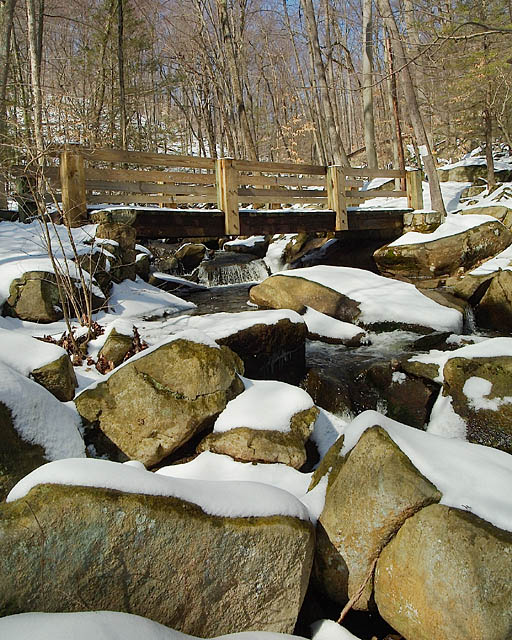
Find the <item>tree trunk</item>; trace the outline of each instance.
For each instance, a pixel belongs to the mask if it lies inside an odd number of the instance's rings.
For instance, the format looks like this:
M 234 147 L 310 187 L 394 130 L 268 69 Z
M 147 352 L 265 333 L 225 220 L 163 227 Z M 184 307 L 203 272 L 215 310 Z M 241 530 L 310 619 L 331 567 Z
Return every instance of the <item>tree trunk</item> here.
M 7 146 L 7 111 L 6 100 L 7 86 L 9 71 L 9 63 L 11 43 L 11 34 L 13 22 L 14 11 L 16 0 L 7 0 L 0 5 L 0 208 L 7 208 L 7 197 L 5 179 L 3 167 L 4 160 L 10 155 Z
M 350 165 L 339 131 L 336 129 L 334 113 L 329 96 L 325 66 L 322 59 L 316 19 L 312 0 L 300 0 L 302 5 L 306 21 L 309 41 L 312 53 L 314 72 L 314 76 L 316 80 L 322 112 L 324 117 L 329 140 L 329 155 L 328 162 L 348 166 Z
M 117 48 L 118 70 L 119 94 L 120 126 L 121 145 L 122 149 L 127 149 L 127 122 L 126 103 L 125 84 L 124 61 L 124 0 L 118 0 L 118 9 L 117 13 L 118 23 L 118 37 Z
M 416 96 L 409 68 L 409 63 L 391 7 L 390 0 L 377 0 L 382 19 L 391 36 L 391 44 L 399 67 L 402 80 L 402 85 L 409 115 L 417 143 L 421 149 L 424 167 L 428 178 L 432 208 L 445 216 L 446 212 L 442 197 L 438 175 Z
M 42 113 L 41 63 L 41 25 L 37 24 L 37 16 L 42 14 L 41 8 L 43 0 L 39 0 L 37 9 L 36 6 L 36 0 L 26 0 L 27 26 L 30 62 L 31 82 L 31 87 L 33 103 L 34 127 L 34 134 L 36 153 L 39 161 L 41 161 L 44 148 Z
M 485 146 L 487 170 L 487 179 L 489 190 L 493 189 L 496 185 L 496 181 L 494 167 L 494 162 L 492 150 L 492 117 L 489 109 L 487 106 L 484 110 L 483 116 L 485 133 Z
M 372 87 L 374 79 L 373 72 L 373 39 L 372 16 L 372 0 L 363 0 L 363 43 L 362 52 L 363 64 L 362 83 L 364 138 L 365 142 L 367 162 L 369 168 L 378 168 L 378 162 L 376 148 L 373 97 L 373 89 Z
M 389 35 L 386 30 L 385 41 L 385 46 L 387 66 L 387 79 L 389 107 L 390 116 L 392 124 L 391 128 L 392 134 L 391 136 L 392 140 L 393 156 L 394 167 L 399 169 L 405 172 L 405 162 L 398 100 L 396 78 L 394 71 L 393 59 Z M 405 189 L 405 179 L 401 179 L 401 186 Z

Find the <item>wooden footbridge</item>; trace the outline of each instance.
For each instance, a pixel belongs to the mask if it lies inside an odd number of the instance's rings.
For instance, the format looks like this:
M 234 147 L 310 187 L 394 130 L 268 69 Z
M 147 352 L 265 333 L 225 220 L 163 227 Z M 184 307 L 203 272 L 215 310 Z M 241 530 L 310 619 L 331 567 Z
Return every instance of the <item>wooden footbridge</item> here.
M 54 154 L 59 158 L 58 166 L 45 167 L 44 174 L 47 183 L 61 201 L 64 215 L 73 227 L 87 222 L 88 209 L 101 204 L 136 207 L 137 215 L 135 225 L 140 238 L 185 237 L 266 234 L 300 232 L 333 232 L 391 230 L 401 233 L 404 212 L 423 207 L 420 171 L 381 170 L 293 163 L 261 162 L 223 158 L 218 159 L 109 149 L 87 149 L 70 144 Z M 357 204 L 374 197 L 408 197 L 408 210 L 360 209 Z M 400 183 L 400 189 L 376 190 L 363 190 L 364 179 L 376 177 L 393 179 L 390 184 Z

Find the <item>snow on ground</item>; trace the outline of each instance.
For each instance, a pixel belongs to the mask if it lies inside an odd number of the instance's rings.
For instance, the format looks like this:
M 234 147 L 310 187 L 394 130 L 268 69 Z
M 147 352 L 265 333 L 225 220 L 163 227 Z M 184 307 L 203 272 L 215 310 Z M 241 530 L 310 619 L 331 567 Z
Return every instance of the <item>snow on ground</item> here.
M 25 613 L 8 616 L 0 619 L 0 637 L 6 640 L 166 640 L 199 640 L 193 636 L 168 628 L 161 624 L 134 614 L 110 611 L 91 611 L 87 612 L 63 613 Z M 299 637 L 281 633 L 255 631 L 236 633 L 217 637 L 210 640 L 299 640 Z M 332 640 L 323 637 L 316 640 Z M 337 638 L 343 640 L 349 636 Z
M 387 246 L 397 246 L 418 244 L 432 242 L 447 237 L 453 236 L 467 231 L 472 228 L 479 226 L 488 222 L 492 222 L 496 223 L 496 218 L 486 215 L 473 215 L 469 216 L 457 214 L 449 214 L 444 222 L 436 229 L 430 233 L 408 232 Z
M 53 273 L 54 269 L 48 254 L 48 242 L 45 235 L 43 226 L 37 221 L 27 224 L 2 221 L 0 225 L 0 306 L 8 298 L 10 284 L 15 279 L 30 271 L 41 271 Z M 67 273 L 72 277 L 78 279 L 79 274 L 75 264 L 70 259 L 73 255 L 72 247 L 67 228 L 63 225 L 49 226 L 50 243 L 56 260 L 62 272 Z M 101 250 L 85 243 L 91 241 L 94 236 L 96 225 L 88 225 L 71 231 L 79 255 L 88 254 L 92 251 Z M 93 292 L 99 297 L 104 297 L 99 288 L 94 285 Z M 89 281 L 89 275 L 84 273 L 85 280 Z
M 460 167 L 475 166 L 486 166 L 486 156 L 474 156 L 469 154 L 462 159 L 454 163 L 444 165 L 438 169 L 444 171 Z M 505 160 L 494 159 L 494 167 L 495 171 L 508 171 L 512 170 L 512 158 Z
M 238 238 L 234 240 L 226 242 L 223 246 L 225 250 L 235 246 L 244 246 L 248 248 L 252 248 L 258 243 L 265 242 L 265 235 L 254 235 L 244 239 Z
M 98 314 L 96 318 L 100 323 L 108 322 L 121 315 L 125 318 L 148 318 L 174 314 L 195 308 L 195 304 L 183 300 L 167 292 L 161 290 L 145 282 L 138 275 L 135 281 L 125 280 L 118 284 L 113 284 L 108 304 L 109 311 Z
M 282 271 L 289 266 L 284 264 L 283 257 L 284 251 L 289 242 L 297 238 L 297 234 L 284 234 L 282 235 L 276 234 L 268 247 L 264 261 L 271 273 L 276 273 Z
M 319 407 L 319 414 L 314 426 L 313 432 L 310 438 L 315 444 L 317 448 L 321 459 L 325 456 L 329 449 L 342 434 L 348 425 L 349 421 L 333 414 L 324 409 Z
M 352 421 L 345 430 L 345 440 L 340 455 L 345 455 L 354 447 L 365 430 L 375 425 L 381 426 L 420 472 L 442 492 L 441 504 L 470 512 L 504 530 L 512 531 L 512 456 L 502 451 L 493 448 L 454 439 L 448 439 L 401 424 L 374 411 L 365 411 Z
M 47 460 L 56 460 L 64 458 L 85 456 L 85 449 L 83 440 L 79 432 L 81 421 L 73 403 L 62 403 L 43 387 L 10 368 L 5 363 L 0 363 L 0 378 L 3 382 L 0 386 L 0 402 L 7 406 L 11 412 L 15 429 L 24 441 L 41 446 L 44 450 Z
M 358 638 L 334 621 L 324 619 L 316 622 L 311 625 L 311 629 L 312 633 L 311 640 L 359 640 Z
M 143 467 L 96 459 L 87 459 L 73 458 L 49 463 L 38 468 L 16 484 L 7 497 L 8 503 L 26 496 L 32 488 L 38 485 L 47 484 L 103 488 L 129 493 L 159 496 L 174 497 L 199 506 L 205 513 L 213 516 L 237 518 L 244 517 L 264 517 L 276 515 L 289 516 L 309 521 L 309 514 L 305 506 L 293 495 L 276 487 L 265 484 L 250 482 L 200 480 L 171 477 L 146 471 Z
M 361 334 L 361 328 L 353 324 L 341 321 L 321 313 L 310 307 L 306 307 L 306 312 L 303 317 L 310 334 L 314 334 L 324 338 L 340 340 L 350 340 Z
M 478 276 L 488 275 L 501 270 L 512 270 L 512 245 L 491 259 L 481 264 L 481 265 L 469 272 L 469 275 Z
M 308 268 L 296 269 L 279 275 L 283 277 L 299 277 L 312 281 L 329 288 L 358 302 L 361 313 L 357 320 L 364 324 L 384 322 L 397 322 L 431 327 L 436 330 L 458 332 L 462 329 L 462 314 L 458 311 L 438 304 L 418 291 L 414 285 L 383 277 L 368 271 L 348 267 L 317 266 Z
M 446 210 L 449 214 L 456 211 L 460 208 L 459 204 L 461 195 L 466 188 L 472 185 L 470 182 L 446 182 L 440 183 L 441 191 Z M 407 197 L 397 198 L 376 197 L 365 201 L 360 204 L 360 208 L 408 209 Z M 422 184 L 424 205 L 421 212 L 430 212 L 432 209 L 429 186 L 428 182 L 424 181 Z
M 228 403 L 217 419 L 214 425 L 214 433 L 223 433 L 241 426 L 257 430 L 270 430 L 288 433 L 291 429 L 291 419 L 295 414 L 312 408 L 314 404 L 312 399 L 307 392 L 300 388 L 286 383 L 273 380 L 252 380 L 241 377 L 245 387 L 244 391 Z
M 25 376 L 29 376 L 32 371 L 57 360 L 68 353 L 65 350 L 57 345 L 41 341 L 15 331 L 0 328 L 0 361 Z
M 472 209 L 484 207 L 502 207 L 504 206 L 512 208 L 512 182 L 505 182 L 490 193 L 489 192 L 487 187 L 478 195 L 471 197 L 470 202 L 473 204 L 465 204 L 461 207 L 464 212 L 470 213 Z
M 304 320 L 299 314 L 291 310 L 284 309 L 282 310 L 265 310 L 230 313 L 224 312 L 194 316 L 186 315 L 168 319 L 160 323 L 138 323 L 139 330 L 149 345 L 161 340 L 164 335 L 187 329 L 194 329 L 202 331 L 210 335 L 212 339 L 217 340 L 222 339 L 257 325 L 274 325 L 283 320 L 288 320 L 294 324 L 303 324 Z

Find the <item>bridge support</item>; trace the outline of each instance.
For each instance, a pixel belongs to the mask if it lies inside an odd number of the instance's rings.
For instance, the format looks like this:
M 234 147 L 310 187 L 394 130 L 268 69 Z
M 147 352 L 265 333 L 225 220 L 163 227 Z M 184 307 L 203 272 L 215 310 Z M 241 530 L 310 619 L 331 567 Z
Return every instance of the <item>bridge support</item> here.
M 348 217 L 346 195 L 346 177 L 344 167 L 337 165 L 327 167 L 327 178 L 326 182 L 328 201 L 328 208 L 335 212 L 335 231 L 343 231 L 348 229 Z
M 423 200 L 422 182 L 423 174 L 421 169 L 417 170 L 409 171 L 406 172 L 406 186 L 408 203 L 408 207 L 414 210 L 422 210 L 424 205 Z
M 85 177 L 85 168 L 83 155 L 76 151 L 66 150 L 61 153 L 60 160 L 60 174 L 63 212 L 66 222 L 72 227 L 78 227 L 87 222 L 86 188 Z
M 225 227 L 225 231 L 226 235 L 240 235 L 240 225 L 238 199 L 238 172 L 234 164 L 234 160 L 230 158 L 221 158 L 216 161 L 217 206 L 224 213 Z

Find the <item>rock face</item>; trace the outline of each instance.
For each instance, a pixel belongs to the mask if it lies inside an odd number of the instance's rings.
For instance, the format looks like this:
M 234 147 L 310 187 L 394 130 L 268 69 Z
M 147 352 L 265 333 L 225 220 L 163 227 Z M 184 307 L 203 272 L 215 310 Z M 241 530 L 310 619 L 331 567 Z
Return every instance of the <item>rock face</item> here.
M 378 561 L 375 579 L 375 598 L 380 614 L 407 640 L 502 640 L 509 637 L 512 624 L 512 534 L 498 529 L 470 513 L 440 505 L 433 505 L 424 509 L 406 521 L 396 536 L 383 551 Z
M 68 355 L 64 353 L 60 358 L 31 372 L 31 377 L 54 395 L 59 400 L 66 402 L 72 400 L 75 393 L 75 389 L 78 385 L 73 366 Z
M 318 414 L 318 409 L 315 407 L 299 412 L 292 417 L 289 432 L 253 429 L 242 426 L 225 432 L 209 434 L 197 447 L 198 452 L 209 451 L 219 454 L 226 454 L 237 460 L 247 462 L 282 463 L 300 469 L 306 461 L 305 443 L 312 431 L 314 423 Z
M 236 374 L 242 365 L 234 353 L 225 347 L 218 348 L 183 338 L 178 338 L 126 363 L 93 389 L 87 389 L 75 399 L 78 412 L 90 423 L 97 423 L 102 432 L 129 458 L 140 460 L 147 466 L 154 465 L 197 433 L 209 426 L 230 400 L 243 390 L 243 384 Z
M 304 278 L 275 275 L 250 289 L 250 300 L 261 307 L 272 308 L 288 308 L 303 314 L 306 309 L 306 304 L 315 310 L 342 321 L 353 323 L 359 315 L 359 306 L 357 302 L 344 295 L 325 286 Z
M 64 611 L 109 610 L 135 613 L 189 634 L 204 637 L 249 630 L 259 630 L 292 633 L 307 586 L 314 548 L 314 532 L 311 524 L 291 517 L 222 518 L 205 514 L 199 507 L 179 499 L 132 494 L 90 488 L 43 485 L 33 489 L 26 498 L 0 506 L 0 616 L 27 611 Z
M 112 362 L 115 368 L 122 363 L 126 355 L 133 345 L 133 335 L 127 335 L 117 331 L 114 327 L 109 334 L 105 342 L 98 355 L 104 358 L 108 362 Z
M 3 501 L 14 485 L 23 477 L 46 462 L 45 453 L 42 447 L 24 441 L 20 437 L 14 427 L 11 412 L 4 404 L 0 402 L 0 500 Z
M 304 323 L 293 322 L 288 319 L 284 318 L 272 324 L 257 324 L 217 340 L 219 344 L 227 346 L 239 356 L 243 362 L 246 376 L 253 379 L 262 379 L 269 378 L 297 384 L 302 377 L 305 369 L 305 344 L 307 329 Z
M 354 608 L 364 610 L 369 607 L 373 589 L 372 573 L 374 562 L 390 539 L 408 518 L 418 510 L 439 500 L 441 496 L 435 487 L 421 474 L 381 427 L 376 426 L 366 431 L 346 458 L 338 463 L 337 475 L 327 492 L 325 505 L 319 521 L 322 532 L 318 540 L 315 564 L 315 578 L 328 595 L 340 604 L 344 604 L 364 586 L 360 597 L 355 604 Z M 336 567 L 335 576 L 332 570 L 333 562 Z
M 50 323 L 62 319 L 63 315 L 57 287 L 54 274 L 45 272 L 27 272 L 12 282 L 10 288 L 10 294 L 4 306 L 4 314 L 14 316 L 27 321 L 43 323 Z
M 512 357 L 503 356 L 484 358 L 468 358 L 456 357 L 449 359 L 444 368 L 444 382 L 443 393 L 452 397 L 454 411 L 465 420 L 467 425 L 467 437 L 469 441 L 498 448 L 512 454 L 512 404 L 510 404 L 510 382 L 512 374 Z
M 477 264 L 499 253 L 512 243 L 512 233 L 500 222 L 489 221 L 458 234 L 444 237 L 428 242 L 406 245 L 386 245 L 374 253 L 374 258 L 381 274 L 413 280 L 438 277 L 444 275 L 453 275 L 461 271 L 467 271 Z
M 458 182 L 474 182 L 479 178 L 487 178 L 487 168 L 485 164 L 475 164 L 473 165 L 466 165 L 454 166 L 450 168 L 438 170 L 439 178 L 441 182 L 453 181 Z M 510 179 L 510 170 L 495 170 L 495 174 L 498 181 L 505 181 Z
M 489 286 L 476 307 L 475 311 L 475 315 L 478 325 L 483 328 L 508 333 L 512 333 L 512 271 L 506 270 L 497 272 L 490 282 Z

